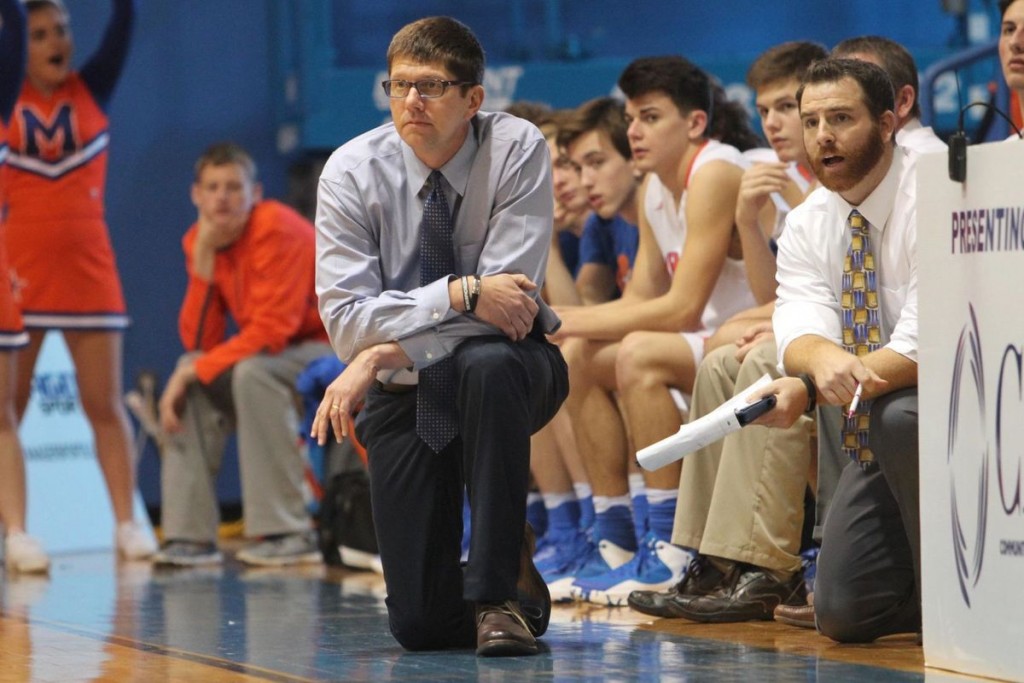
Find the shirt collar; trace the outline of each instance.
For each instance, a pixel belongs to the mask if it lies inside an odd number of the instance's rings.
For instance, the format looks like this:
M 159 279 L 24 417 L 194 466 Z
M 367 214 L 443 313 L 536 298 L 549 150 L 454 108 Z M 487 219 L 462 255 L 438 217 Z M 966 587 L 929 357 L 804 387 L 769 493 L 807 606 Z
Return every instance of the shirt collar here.
M 476 116 L 470 121 L 470 128 L 462 145 L 457 153 L 445 164 L 439 170 L 449 185 L 461 196 L 465 196 L 472 166 L 477 151 L 479 147 Z M 410 146 L 403 143 L 401 147 L 406 172 L 410 187 L 414 193 L 418 193 L 424 186 L 433 170 L 421 161 L 415 154 Z
M 923 124 L 919 118 L 915 117 L 906 121 L 902 127 L 896 132 L 896 137 L 898 138 L 912 133 L 923 128 Z
M 905 162 L 905 152 L 897 146 L 894 150 L 892 162 L 885 176 L 878 185 L 860 205 L 856 206 L 849 203 L 837 193 L 833 193 L 840 207 L 840 212 L 844 219 L 854 208 L 873 226 L 878 230 L 883 230 L 892 212 Z

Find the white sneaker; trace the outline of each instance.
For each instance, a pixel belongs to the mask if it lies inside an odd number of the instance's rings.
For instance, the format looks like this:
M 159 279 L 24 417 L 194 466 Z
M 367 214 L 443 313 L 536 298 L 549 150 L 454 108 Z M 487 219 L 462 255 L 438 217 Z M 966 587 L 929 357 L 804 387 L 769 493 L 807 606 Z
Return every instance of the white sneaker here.
M 369 552 L 345 546 L 339 546 L 339 554 L 342 564 L 348 567 L 372 571 L 383 576 L 383 569 L 381 560 L 379 554 Z
M 589 541 L 585 547 L 586 551 L 560 571 L 544 574 L 553 602 L 570 602 L 575 599 L 573 588 L 576 580 L 607 573 L 627 563 L 635 556 L 634 551 L 626 550 L 606 538 L 595 544 Z
M 117 525 L 115 538 L 117 551 L 120 557 L 126 560 L 143 560 L 148 559 L 157 552 L 157 545 L 151 535 L 146 533 L 143 527 L 134 521 L 127 521 Z
M 49 570 L 50 560 L 38 540 L 22 532 L 13 532 L 6 535 L 4 554 L 6 567 L 14 572 L 29 573 L 44 573 Z
M 573 596 L 582 601 L 611 606 L 626 605 L 629 594 L 635 590 L 666 590 L 680 581 L 694 555 L 691 551 L 657 538 L 653 532 L 648 532 L 632 560 L 607 573 L 587 578 L 579 578 L 573 585 Z

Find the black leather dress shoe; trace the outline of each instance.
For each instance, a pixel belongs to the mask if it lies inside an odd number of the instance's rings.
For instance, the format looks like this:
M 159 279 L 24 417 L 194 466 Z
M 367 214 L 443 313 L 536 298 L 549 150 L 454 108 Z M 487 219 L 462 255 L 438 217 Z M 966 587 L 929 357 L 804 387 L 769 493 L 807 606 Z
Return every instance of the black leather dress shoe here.
M 546 583 L 533 563 L 536 541 L 532 527 L 527 523 L 525 529 L 524 537 L 521 549 L 519 575 L 517 586 L 517 597 L 520 610 L 525 619 L 531 634 L 535 637 L 539 637 L 546 632 L 551 614 L 551 599 L 549 590 Z
M 488 657 L 534 655 L 539 651 L 538 645 L 527 624 L 526 620 L 515 601 L 507 601 L 502 603 L 482 603 L 477 605 L 477 655 Z
M 723 586 L 713 592 L 693 599 L 684 604 L 676 604 L 680 617 L 699 622 L 726 623 L 773 619 L 774 610 L 779 604 L 796 605 L 806 603 L 806 595 L 802 575 L 799 571 L 787 581 L 781 582 L 760 568 L 744 564 L 737 564 L 728 574 Z
M 725 575 L 712 564 L 706 556 L 699 555 L 688 566 L 683 578 L 680 582 L 666 591 L 640 590 L 632 591 L 626 600 L 630 607 L 644 614 L 664 618 L 677 618 L 681 616 L 677 607 L 692 599 L 713 591 L 721 585 Z

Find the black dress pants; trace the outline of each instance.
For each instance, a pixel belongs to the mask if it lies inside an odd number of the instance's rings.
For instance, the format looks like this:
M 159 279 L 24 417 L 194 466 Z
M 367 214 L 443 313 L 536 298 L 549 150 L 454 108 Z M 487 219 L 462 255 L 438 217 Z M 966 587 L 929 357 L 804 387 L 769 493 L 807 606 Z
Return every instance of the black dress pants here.
M 869 444 L 875 456 L 875 463 L 867 467 L 852 464 L 843 469 L 826 518 L 815 583 L 815 612 L 819 631 L 838 642 L 869 642 L 886 635 L 921 631 L 919 475 L 917 391 L 911 389 L 891 393 L 875 400 L 871 409 Z
M 374 519 L 388 596 L 386 600 L 391 631 L 402 647 L 412 650 L 471 647 L 476 645 L 474 602 L 515 599 L 529 476 L 530 436 L 553 417 L 568 393 L 567 369 L 559 349 L 536 334 L 516 343 L 498 336 L 467 339 L 453 354 L 460 433 L 441 453 L 435 453 L 415 434 L 416 390 L 395 394 L 378 385 L 371 389 L 356 425 L 358 437 L 367 448 Z M 463 489 L 468 489 L 472 514 L 470 556 L 465 570 L 460 566 Z

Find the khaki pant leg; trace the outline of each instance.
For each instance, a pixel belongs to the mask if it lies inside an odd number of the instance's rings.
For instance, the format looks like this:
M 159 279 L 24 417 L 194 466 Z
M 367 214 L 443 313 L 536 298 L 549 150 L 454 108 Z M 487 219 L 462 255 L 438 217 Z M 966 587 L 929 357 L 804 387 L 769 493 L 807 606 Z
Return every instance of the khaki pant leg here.
M 689 455 L 683 460 L 672 540 L 673 544 L 698 549 L 703 536 L 712 494 L 717 476 L 723 441 L 717 441 Z M 736 380 L 740 367 L 735 358 L 737 346 L 730 344 L 710 352 L 699 365 L 692 395 L 690 419 L 695 420 L 709 413 L 733 396 Z
M 755 425 L 746 427 L 726 437 L 723 441 L 720 463 L 700 552 L 778 571 L 797 571 L 800 567 L 799 550 L 804 509 L 803 504 L 810 458 L 810 418 L 803 417 L 790 429 L 772 429 Z M 766 373 L 776 378 L 777 349 L 773 341 L 757 345 L 745 358 L 737 378 L 737 395 Z

